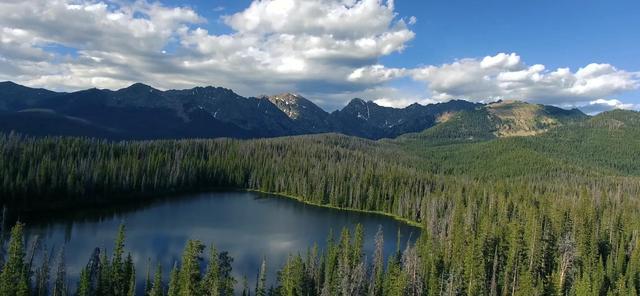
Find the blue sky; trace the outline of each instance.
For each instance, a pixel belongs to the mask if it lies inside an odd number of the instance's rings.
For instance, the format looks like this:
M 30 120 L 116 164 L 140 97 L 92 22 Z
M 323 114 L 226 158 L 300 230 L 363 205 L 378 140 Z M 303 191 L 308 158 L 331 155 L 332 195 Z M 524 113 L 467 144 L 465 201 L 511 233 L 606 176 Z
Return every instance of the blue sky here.
M 417 63 L 432 64 L 446 63 L 461 57 L 479 57 L 501 52 L 517 52 L 529 60 L 547 64 L 552 67 L 579 67 L 592 62 L 606 62 L 623 68 L 640 69 L 640 31 L 640 1 L 628 0 L 597 1 L 591 0 L 560 0 L 515 1 L 503 0 L 473 1 L 463 0 L 433 1 L 409 1 L 395 0 L 396 10 L 400 17 L 416 16 L 418 22 L 412 27 L 417 36 L 402 54 L 395 54 L 381 59 L 387 64 L 400 67 L 411 67 Z M 166 1 L 173 5 L 189 5 L 210 20 L 205 26 L 218 33 L 226 33 L 231 30 L 217 19 L 221 16 L 241 11 L 252 2 L 247 0 L 227 1 L 193 1 Z
M 327 109 L 337 109 L 353 97 L 362 97 L 385 105 L 401 107 L 413 102 L 428 103 L 458 98 L 481 101 L 516 99 L 568 107 L 582 106 L 597 112 L 615 107 L 637 109 L 640 104 L 640 61 L 637 57 L 640 43 L 640 1 L 578 1 L 574 0 L 506 1 L 502 0 L 472 1 L 342 0 L 208 1 L 108 2 L 84 0 L 54 4 L 41 0 L 0 4 L 0 25 L 2 29 L 0 52 L 0 79 L 15 80 L 28 85 L 70 90 L 92 87 L 118 88 L 139 80 L 160 88 L 179 88 L 210 84 L 229 87 L 246 96 L 289 91 L 301 93 Z M 44 14 L 50 16 L 46 22 L 37 18 Z M 35 10 L 32 14 L 18 14 L 29 9 Z

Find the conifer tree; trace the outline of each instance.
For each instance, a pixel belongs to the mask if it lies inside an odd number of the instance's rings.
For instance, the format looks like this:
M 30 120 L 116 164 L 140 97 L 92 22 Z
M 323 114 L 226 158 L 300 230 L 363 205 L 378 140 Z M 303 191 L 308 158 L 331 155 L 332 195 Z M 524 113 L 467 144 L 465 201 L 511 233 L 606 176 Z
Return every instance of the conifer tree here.
M 34 296 L 44 296 L 48 295 L 49 291 L 50 264 L 50 257 L 48 252 L 45 248 L 42 258 L 41 266 L 37 268 L 36 273 L 36 278 L 34 288 Z
M 135 283 L 136 285 L 135 276 L 135 268 L 134 266 L 132 257 L 130 253 L 129 253 L 125 262 L 124 267 L 124 275 L 126 279 L 127 279 L 125 289 L 126 287 L 126 295 L 130 295 L 131 293 L 135 293 Z
M 97 277 L 96 292 L 97 296 L 109 296 L 113 294 L 112 285 L 111 268 L 110 263 L 108 259 L 106 250 L 102 250 L 99 258 L 100 262 L 97 273 Z
M 147 259 L 146 272 L 145 282 L 144 291 L 144 295 L 149 295 L 152 287 L 151 276 L 151 270 L 150 272 L 151 266 L 151 259 L 149 258 Z
M 56 275 L 52 291 L 52 296 L 66 296 L 68 292 L 66 268 L 64 252 L 64 247 L 59 252 L 57 259 L 57 266 Z
M 233 258 L 229 255 L 227 251 L 219 252 L 218 258 L 219 270 L 220 274 L 219 278 L 220 288 L 220 296 L 228 296 L 233 295 L 236 282 L 232 274 L 232 268 Z
M 373 269 L 371 275 L 370 285 L 369 290 L 369 295 L 377 296 L 378 295 L 382 295 L 382 290 L 384 270 L 384 260 L 383 247 L 384 247 L 382 226 L 379 226 L 375 236 L 375 248 L 373 256 Z
M 160 264 L 158 264 L 154 276 L 154 280 L 151 288 L 149 292 L 149 296 L 164 296 L 164 288 L 162 280 L 162 268 Z
M 242 296 L 250 296 L 250 293 L 248 280 L 246 276 L 243 276 L 242 284 L 243 288 L 242 292 Z
M 266 284 L 266 259 L 267 258 L 263 257 L 258 274 L 256 285 L 255 295 L 258 296 L 266 296 L 267 291 Z
M 117 237 L 116 237 L 114 249 L 110 266 L 111 270 L 110 273 L 111 283 L 111 287 L 113 295 L 118 296 L 122 296 L 126 295 L 128 291 L 127 286 L 128 286 L 129 278 L 125 269 L 125 262 L 123 257 L 124 253 L 125 235 L 125 225 L 121 224 L 119 227 Z
M 175 262 L 171 271 L 169 280 L 167 296 L 178 296 L 179 294 L 180 287 L 179 286 L 179 274 L 180 270 L 179 269 L 176 261 L 176 264 Z
M 6 296 L 18 295 L 19 292 L 22 293 L 25 291 L 19 291 L 19 288 L 24 285 L 23 281 L 25 281 L 25 270 L 24 259 L 25 255 L 24 251 L 23 224 L 18 222 L 12 229 L 8 247 L 7 255 L 8 257 L 0 275 L 0 295 L 8 295 Z
M 132 269 L 129 276 L 130 276 L 128 283 L 128 287 L 127 296 L 135 296 L 136 284 L 136 282 L 135 269 Z
M 78 283 L 78 288 L 76 294 L 79 296 L 88 296 L 92 295 L 91 287 L 90 276 L 89 272 L 86 267 L 81 270 L 79 284 Z
M 178 296 L 184 296 L 197 295 L 201 294 L 200 289 L 200 277 L 201 279 L 200 266 L 201 254 L 205 247 L 200 241 L 194 240 L 189 240 L 186 245 L 182 258 L 182 264 L 178 276 Z
M 204 278 L 202 282 L 202 290 L 204 295 L 211 296 L 216 296 L 220 295 L 220 291 L 221 287 L 220 282 L 220 274 L 218 258 L 218 254 L 214 245 L 212 244 L 209 251 L 209 260 L 207 266 L 206 272 Z

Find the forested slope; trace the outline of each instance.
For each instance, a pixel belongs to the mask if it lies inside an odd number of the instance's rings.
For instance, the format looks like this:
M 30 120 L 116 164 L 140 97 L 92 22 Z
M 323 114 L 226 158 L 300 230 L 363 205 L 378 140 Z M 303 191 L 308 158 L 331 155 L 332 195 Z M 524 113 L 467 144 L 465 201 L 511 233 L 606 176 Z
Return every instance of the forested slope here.
M 552 295 L 636 295 L 640 284 L 640 220 L 638 142 L 640 115 L 634 112 L 615 111 L 553 128 L 535 136 L 480 139 L 472 142 L 429 143 L 429 137 L 408 137 L 396 140 L 372 141 L 336 135 L 320 135 L 246 141 L 230 140 L 205 140 L 117 142 L 72 138 L 31 138 L 5 134 L 0 139 L 1 194 L 3 203 L 28 208 L 123 198 L 146 197 L 161 193 L 223 187 L 247 188 L 292 195 L 313 203 L 357 209 L 382 211 L 422 223 L 424 229 L 413 255 L 397 255 L 383 275 L 388 291 L 379 291 L 378 295 L 426 294 L 495 295 Z M 340 265 L 330 265 L 325 272 L 336 272 L 329 291 L 340 291 L 348 281 L 339 280 Z M 302 259 L 287 264 L 301 273 L 309 268 Z M 316 289 L 297 292 L 312 295 L 322 292 Z M 292 282 L 304 284 L 305 277 L 293 277 Z M 452 133 L 452 138 L 465 138 Z

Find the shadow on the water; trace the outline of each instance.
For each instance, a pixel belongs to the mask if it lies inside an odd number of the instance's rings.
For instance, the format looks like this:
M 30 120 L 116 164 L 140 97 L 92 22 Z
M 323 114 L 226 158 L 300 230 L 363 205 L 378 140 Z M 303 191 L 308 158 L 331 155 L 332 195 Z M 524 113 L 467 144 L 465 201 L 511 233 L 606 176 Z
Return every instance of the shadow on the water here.
M 339 235 L 341 229 L 346 228 L 353 230 L 357 223 L 364 227 L 364 252 L 371 255 L 375 244 L 374 237 L 379 226 L 383 229 L 385 239 L 383 248 L 386 255 L 391 255 L 404 248 L 408 242 L 414 243 L 421 230 L 386 216 L 364 212 L 339 210 L 311 205 L 278 195 L 240 190 L 223 190 L 162 196 L 148 199 L 138 199 L 106 205 L 76 208 L 72 210 L 31 212 L 19 214 L 21 221 L 26 223 L 25 234 L 28 244 L 36 237 L 41 238 L 49 246 L 60 247 L 64 246 L 67 257 L 69 274 L 73 281 L 77 280 L 81 268 L 86 265 L 96 247 L 111 250 L 119 224 L 125 224 L 127 229 L 126 249 L 141 267 L 150 259 L 168 269 L 180 256 L 188 239 L 197 239 L 207 244 L 214 243 L 218 249 L 227 251 L 234 259 L 234 276 L 239 279 L 244 275 L 252 275 L 263 258 L 268 258 L 271 267 L 268 278 L 275 282 L 278 269 L 284 264 L 290 254 L 304 254 L 314 243 L 321 249 L 326 248 L 328 234 Z M 136 278 L 140 287 L 144 287 L 144 273 Z M 255 284 L 250 277 L 250 285 Z
M 93 222 L 101 222 L 125 216 L 129 214 L 170 203 L 174 204 L 187 203 L 196 199 L 202 198 L 203 191 L 199 193 L 183 193 L 171 195 L 160 195 L 155 197 L 133 198 L 115 198 L 110 202 L 106 202 L 83 204 L 70 208 L 64 209 L 40 210 L 23 211 L 9 208 L 5 208 L 4 225 L 13 225 L 18 221 L 29 224 L 36 224 L 45 226 L 50 224 L 69 223 L 67 224 Z M 222 192 L 245 192 L 245 190 L 224 188 L 225 189 L 211 189 L 207 192 L 213 193 Z M 266 198 L 272 195 L 268 194 L 258 194 L 262 198 Z

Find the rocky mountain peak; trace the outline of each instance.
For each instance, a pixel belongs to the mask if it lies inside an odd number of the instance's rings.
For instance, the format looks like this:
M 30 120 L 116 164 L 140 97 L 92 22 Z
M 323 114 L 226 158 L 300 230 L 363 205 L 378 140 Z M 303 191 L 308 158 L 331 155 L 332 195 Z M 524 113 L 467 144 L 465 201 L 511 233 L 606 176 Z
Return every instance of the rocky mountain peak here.
M 298 94 L 292 93 L 282 93 L 275 95 L 262 97 L 267 99 L 276 106 L 290 118 L 295 120 L 310 113 L 326 113 L 310 101 Z

